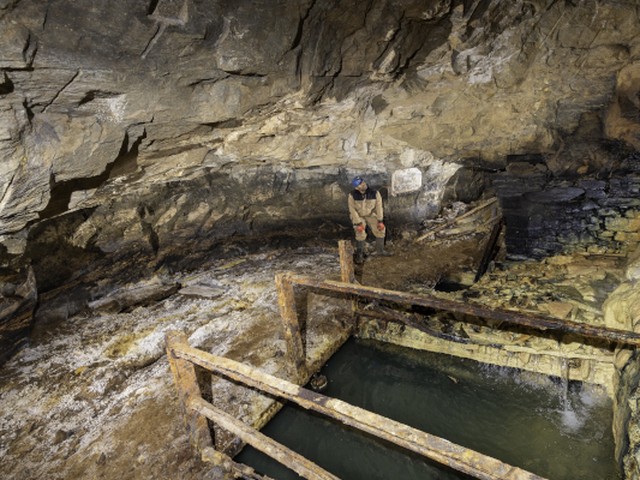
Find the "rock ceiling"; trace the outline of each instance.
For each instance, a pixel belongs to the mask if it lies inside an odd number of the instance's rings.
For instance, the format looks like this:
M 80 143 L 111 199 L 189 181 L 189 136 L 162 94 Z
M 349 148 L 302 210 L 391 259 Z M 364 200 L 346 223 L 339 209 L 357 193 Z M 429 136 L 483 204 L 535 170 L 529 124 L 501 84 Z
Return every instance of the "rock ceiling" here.
M 542 154 L 551 173 L 587 175 L 615 167 L 616 152 L 640 149 L 640 34 L 638 1 L 371 0 L 356 2 L 341 0 L 145 0 L 120 0 L 117 10 L 107 2 L 88 0 L 0 0 L 0 258 L 3 266 L 20 267 L 58 249 L 75 254 L 139 251 L 156 255 L 188 240 L 256 234 L 303 225 L 317 226 L 324 220 L 341 222 L 348 176 L 363 172 L 383 184 L 396 169 L 417 168 L 423 172 L 423 191 L 409 200 L 407 206 L 428 215 L 439 210 L 443 187 L 461 165 L 501 170 L 508 155 Z

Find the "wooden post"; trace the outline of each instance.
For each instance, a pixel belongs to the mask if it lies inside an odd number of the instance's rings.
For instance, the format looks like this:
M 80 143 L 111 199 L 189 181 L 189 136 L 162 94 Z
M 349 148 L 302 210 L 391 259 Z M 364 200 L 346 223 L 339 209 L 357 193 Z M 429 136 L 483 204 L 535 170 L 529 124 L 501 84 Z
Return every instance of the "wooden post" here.
M 294 369 L 294 378 L 299 382 L 304 382 L 307 376 L 306 359 L 306 355 L 302 340 L 300 324 L 298 319 L 293 285 L 288 274 L 284 273 L 280 273 L 275 276 L 275 282 L 278 295 L 278 302 L 283 323 L 285 340 L 287 345 L 287 359 Z
M 341 240 L 338 242 L 339 250 L 341 277 L 341 281 L 347 283 L 355 283 L 355 273 L 353 259 L 353 247 L 351 242 L 347 240 Z
M 353 257 L 354 251 L 351 241 L 343 240 L 338 241 L 339 250 L 341 277 L 341 281 L 347 283 L 356 283 Z M 357 302 L 355 299 L 350 302 L 351 317 L 350 328 L 350 334 L 352 334 L 356 328 L 357 316 L 356 318 Z
M 304 478 L 310 480 L 340 480 L 339 478 L 324 470 L 301 455 L 291 450 L 217 408 L 201 398 L 194 398 L 188 403 L 189 408 L 211 419 L 225 429 L 236 435 L 243 441 L 278 461 Z
M 325 396 L 235 361 L 214 355 L 183 345 L 175 353 L 181 358 L 187 360 L 242 384 L 284 399 L 292 401 L 306 409 L 315 411 L 355 428 L 390 442 L 479 479 L 488 480 L 541 480 L 541 477 L 488 456 L 419 430 L 383 416 L 352 405 L 346 402 Z M 187 405 L 208 416 L 210 412 L 207 402 L 197 399 L 192 401 Z M 269 455 L 273 456 L 273 452 L 269 451 Z
M 474 283 L 478 281 L 483 276 L 486 271 L 491 260 L 494 254 L 496 244 L 503 226 L 503 220 L 501 217 L 498 222 L 492 227 L 492 231 L 484 250 L 483 256 L 479 265 L 478 270 L 474 278 Z
M 188 403 L 194 399 L 201 399 L 201 393 L 196 376 L 195 369 L 192 363 L 180 358 L 175 355 L 175 349 L 179 347 L 189 347 L 186 335 L 181 332 L 172 332 L 166 333 L 165 340 L 168 360 L 174 379 L 180 401 L 185 411 L 185 421 L 191 444 L 194 449 L 198 452 L 202 452 L 205 448 L 214 446 L 206 417 L 201 415 L 187 407 Z

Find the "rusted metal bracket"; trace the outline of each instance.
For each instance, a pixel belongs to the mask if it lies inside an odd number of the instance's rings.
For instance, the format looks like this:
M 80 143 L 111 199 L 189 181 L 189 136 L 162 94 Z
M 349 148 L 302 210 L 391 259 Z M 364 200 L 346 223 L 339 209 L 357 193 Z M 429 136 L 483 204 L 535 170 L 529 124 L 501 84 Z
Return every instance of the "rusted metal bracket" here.
M 469 315 L 492 320 L 502 323 L 521 326 L 540 331 L 554 331 L 566 334 L 574 334 L 584 338 L 596 339 L 636 347 L 640 346 L 640 333 L 574 322 L 541 315 L 527 314 L 520 312 L 494 308 L 442 298 L 427 294 L 419 295 L 373 287 L 329 280 L 321 280 L 289 273 L 284 275 L 289 283 L 306 287 L 320 291 L 375 300 L 381 300 L 399 304 L 419 306 Z
M 318 412 L 349 426 L 353 427 L 479 479 L 490 480 L 544 480 L 534 474 L 414 428 L 339 400 L 322 395 L 229 359 L 213 355 L 196 349 L 183 342 L 177 343 L 173 342 L 170 353 L 176 358 L 198 365 L 232 380 L 274 396 L 294 402 L 306 409 Z M 186 405 L 187 409 L 207 417 L 238 435 L 243 435 L 244 440 L 281 461 L 298 473 L 309 479 L 336 479 L 310 462 L 303 462 L 292 452 L 280 449 L 255 432 L 249 433 L 247 426 L 221 412 L 197 396 L 189 396 Z

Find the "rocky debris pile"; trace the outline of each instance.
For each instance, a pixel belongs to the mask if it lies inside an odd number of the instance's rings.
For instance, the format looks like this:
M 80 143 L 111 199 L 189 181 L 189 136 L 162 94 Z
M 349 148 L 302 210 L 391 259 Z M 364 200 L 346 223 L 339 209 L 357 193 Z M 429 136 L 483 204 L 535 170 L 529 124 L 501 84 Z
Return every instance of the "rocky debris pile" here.
M 539 261 L 533 260 L 499 263 L 478 282 L 458 294 L 463 298 L 495 307 L 533 312 L 552 316 L 556 318 L 588 323 L 603 324 L 602 306 L 605 300 L 625 279 L 626 258 L 618 254 L 597 254 L 589 255 L 577 253 L 573 255 L 558 255 Z

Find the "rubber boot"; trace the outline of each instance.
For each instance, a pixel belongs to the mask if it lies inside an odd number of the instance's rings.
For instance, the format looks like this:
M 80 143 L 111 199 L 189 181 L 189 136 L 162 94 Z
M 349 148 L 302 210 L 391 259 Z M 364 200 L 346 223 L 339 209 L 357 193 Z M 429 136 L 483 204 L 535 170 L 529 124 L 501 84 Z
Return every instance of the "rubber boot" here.
M 356 251 L 355 262 L 356 264 L 360 264 L 364 263 L 364 246 L 365 242 L 363 241 L 356 241 Z
M 376 254 L 379 256 L 391 256 L 392 254 L 384 249 L 384 238 L 376 238 Z

